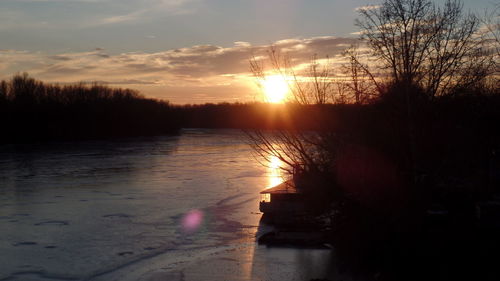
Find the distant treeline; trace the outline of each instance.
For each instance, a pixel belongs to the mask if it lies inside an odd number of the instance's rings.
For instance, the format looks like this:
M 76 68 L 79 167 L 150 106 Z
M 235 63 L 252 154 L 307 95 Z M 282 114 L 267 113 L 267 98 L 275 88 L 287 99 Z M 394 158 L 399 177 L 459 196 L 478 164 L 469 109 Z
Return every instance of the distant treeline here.
M 179 125 L 174 119 L 172 107 L 166 102 L 145 98 L 135 91 L 127 89 L 118 89 L 96 84 L 83 84 L 66 85 L 48 84 L 34 79 L 25 74 L 14 76 L 10 81 L 0 81 L 0 124 L 3 136 L 1 142 L 5 143 L 30 142 L 53 140 L 75 140 L 167 134 L 178 131 Z
M 174 106 L 179 121 L 182 127 L 191 128 L 223 128 L 246 129 L 267 129 L 272 130 L 276 129 L 305 130 L 320 130 L 329 129 L 337 123 L 335 116 L 344 106 L 330 104 L 322 105 L 273 104 L 254 102 L 252 103 L 222 103 L 214 104 L 210 103 L 197 105 L 180 105 Z
M 39 81 L 25 74 L 21 74 L 0 82 L 0 123 L 2 127 L 2 136 L 1 143 L 24 143 L 55 140 L 79 140 L 121 137 L 159 135 L 176 133 L 180 128 L 215 128 L 324 130 L 337 126 L 340 119 L 335 115 L 346 109 L 338 105 L 309 105 L 253 103 L 228 103 L 193 105 L 173 105 L 167 102 L 144 97 L 134 90 L 108 87 L 104 85 L 83 83 L 66 85 L 52 84 Z
M 14 76 L 10 81 L 0 81 L 0 123 L 2 127 L 2 142 L 29 142 L 51 140 L 75 140 L 120 137 L 172 134 L 183 128 L 277 129 L 323 131 L 361 135 L 368 141 L 378 136 L 381 140 L 372 140 L 378 143 L 388 142 L 387 146 L 394 148 L 391 144 L 396 141 L 398 128 L 404 128 L 405 118 L 404 108 L 396 109 L 401 103 L 389 95 L 369 104 L 317 104 L 309 105 L 291 104 L 245 103 L 228 103 L 192 105 L 173 105 L 167 102 L 143 97 L 136 90 L 113 88 L 96 84 L 83 84 L 62 85 L 43 83 L 24 74 Z M 439 147 L 439 143 L 451 150 L 450 144 L 461 142 L 489 147 L 498 141 L 496 125 L 500 120 L 500 95 L 495 90 L 483 91 L 476 90 L 474 93 L 436 98 L 432 102 L 426 101 L 419 105 L 418 115 L 421 122 L 417 129 L 430 137 L 422 140 L 429 143 L 427 147 Z M 407 132 L 399 132 L 402 136 Z
M 338 105 L 307 105 L 252 103 L 228 103 L 193 105 L 172 105 L 165 101 L 146 98 L 134 90 L 108 87 L 104 85 L 83 83 L 66 85 L 52 84 L 39 81 L 25 74 L 20 74 L 7 81 L 0 81 L 0 123 L 2 127 L 2 136 L 1 143 L 24 143 L 55 140 L 79 140 L 121 137 L 159 135 L 176 133 L 181 128 L 223 128 L 246 129 L 288 129 L 319 130 L 332 125 L 331 121 L 339 118 L 332 118 Z M 317 123 L 322 119 L 326 121 Z

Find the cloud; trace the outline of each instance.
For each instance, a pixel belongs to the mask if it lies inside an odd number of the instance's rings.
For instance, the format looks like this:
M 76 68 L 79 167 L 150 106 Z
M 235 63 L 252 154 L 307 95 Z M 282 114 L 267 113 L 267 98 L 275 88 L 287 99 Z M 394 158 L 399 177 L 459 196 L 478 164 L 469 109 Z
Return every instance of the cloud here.
M 69 2 L 73 2 L 90 3 L 97 3 L 108 2 L 111 0 L 3 0 L 6 2 L 20 2 L 31 3 L 44 2 L 51 3 L 49 2 L 58 3 L 65 2 L 65 3 Z
M 355 8 L 355 10 L 356 12 L 372 10 L 378 9 L 382 6 L 378 5 L 364 5 L 366 6 L 362 6 Z
M 196 4 L 202 0 L 0 0 L 9 4 L 0 9 L 0 18 L 2 22 L 0 30 L 30 30 L 42 28 L 47 30 L 47 28 L 60 30 L 69 29 L 73 30 L 76 28 L 80 29 L 93 28 L 105 25 L 115 25 L 127 23 L 137 23 L 153 21 L 171 15 L 177 15 L 192 14 L 198 9 Z M 61 13 L 61 11 L 71 11 L 71 17 L 66 13 Z M 38 12 L 43 4 L 43 13 Z
M 192 93 L 205 94 L 213 98 L 222 95 L 214 91 L 226 93 L 224 99 L 230 99 L 241 96 L 241 89 L 247 88 L 247 93 L 242 94 L 247 98 L 251 96 L 249 87 L 250 73 L 249 60 L 253 57 L 265 57 L 270 45 L 260 45 L 254 46 L 247 42 L 237 41 L 233 46 L 227 47 L 212 45 L 200 45 L 151 53 L 141 52 L 131 52 L 113 55 L 100 48 L 86 52 L 63 53 L 54 55 L 9 50 L 0 52 L 0 58 L 2 62 L 0 69 L 1 76 L 5 78 L 19 71 L 26 71 L 36 78 L 54 82 L 103 81 L 115 85 L 143 89 L 145 94 L 157 93 L 162 89 L 174 89 L 178 92 L 187 92 L 188 88 Z M 332 58 L 340 53 L 348 46 L 356 42 L 357 39 L 326 36 L 302 39 L 294 38 L 276 41 L 272 45 L 286 53 L 292 60 L 293 66 L 299 66 L 310 61 L 313 54 L 323 57 L 328 55 Z M 229 97 L 230 91 L 236 96 Z M 230 89 L 240 89 L 238 93 Z M 171 100 L 172 96 L 164 96 Z
M 120 23 L 137 20 L 138 19 L 144 14 L 148 11 L 146 10 L 138 10 L 140 11 L 136 11 L 124 15 L 120 15 L 107 17 L 97 22 L 97 25 L 108 24 L 113 24 Z
M 156 15 L 175 14 L 188 14 L 194 12 L 184 6 L 193 0 L 143 0 L 137 1 L 137 0 L 132 3 L 134 4 L 128 4 L 133 10 L 130 12 L 125 14 L 113 15 L 103 18 L 93 23 L 94 25 L 98 25 L 115 24 L 127 22 L 134 22 L 143 19 L 149 19 Z M 138 10 L 133 9 L 138 7 L 142 7 Z M 141 4 L 136 6 L 138 2 Z
M 237 47 L 251 47 L 251 44 L 248 42 L 241 41 L 238 41 L 234 42 L 234 45 Z
M 108 2 L 111 0 L 10 0 L 11 3 L 12 2 L 14 1 L 19 2 L 35 3 L 38 2 L 78 2 L 91 3 Z M 9 0 L 5 0 L 8 1 L 10 1 Z
M 47 26 L 47 22 L 32 19 L 30 16 L 23 11 L 4 8 L 0 8 L 0 22 L 1 20 L 0 30 L 21 29 L 27 29 L 45 27 Z
M 43 68 L 50 61 L 45 56 L 41 54 L 36 52 L 32 52 L 15 50 L 0 50 L 0 73 L 10 75 L 14 73 L 22 71 L 24 69 L 34 69 Z
M 110 16 L 100 20 L 98 23 L 105 24 L 111 24 L 135 21 L 144 20 L 150 20 L 156 17 L 163 17 L 166 15 L 178 15 L 194 13 L 194 7 L 187 7 L 187 5 L 195 0 L 135 0 L 128 4 L 128 5 L 131 10 L 129 13 Z M 125 6 L 120 2 L 124 7 Z

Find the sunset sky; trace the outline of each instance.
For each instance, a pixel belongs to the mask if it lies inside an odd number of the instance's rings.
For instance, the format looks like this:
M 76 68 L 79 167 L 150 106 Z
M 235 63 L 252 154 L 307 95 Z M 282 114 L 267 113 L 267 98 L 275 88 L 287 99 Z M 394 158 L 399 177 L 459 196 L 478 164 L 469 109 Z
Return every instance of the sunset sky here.
M 343 49 L 354 41 L 356 30 L 354 23 L 359 7 L 375 5 L 380 1 L 353 0 L 98 0 L 0 0 L 0 78 L 7 79 L 15 73 L 25 71 L 35 78 L 52 82 L 100 81 L 115 86 L 137 89 L 147 96 L 166 99 L 174 103 L 189 103 L 251 101 L 259 99 L 256 88 L 249 72 L 249 60 L 253 55 L 260 56 L 272 44 L 289 53 L 297 64 L 307 62 L 313 53 L 321 57 L 328 55 L 333 58 Z M 491 0 L 466 0 L 465 8 L 481 13 L 491 5 Z

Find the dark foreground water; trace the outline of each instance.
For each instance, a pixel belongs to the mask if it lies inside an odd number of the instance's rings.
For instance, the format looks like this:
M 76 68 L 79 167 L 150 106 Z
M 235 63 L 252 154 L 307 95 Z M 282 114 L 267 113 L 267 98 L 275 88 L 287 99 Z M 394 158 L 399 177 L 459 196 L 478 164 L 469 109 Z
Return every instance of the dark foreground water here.
M 0 280 L 306 280 L 329 277 L 332 281 L 340 278 L 334 266 L 333 253 L 329 250 L 306 250 L 279 248 L 267 248 L 256 244 L 256 236 L 270 228 L 260 222 L 261 215 L 258 209 L 258 191 L 282 180 L 276 169 L 263 167 L 254 157 L 241 132 L 230 130 L 184 130 L 180 136 L 71 143 L 55 143 L 39 145 L 0 146 Z

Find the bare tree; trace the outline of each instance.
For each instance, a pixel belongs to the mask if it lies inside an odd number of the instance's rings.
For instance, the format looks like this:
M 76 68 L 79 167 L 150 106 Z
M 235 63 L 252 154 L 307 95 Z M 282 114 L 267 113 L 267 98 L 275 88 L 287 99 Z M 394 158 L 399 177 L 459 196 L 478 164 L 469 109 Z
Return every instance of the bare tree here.
M 378 59 L 384 68 L 390 71 L 390 75 L 395 83 L 403 85 L 413 85 L 421 87 L 429 97 L 446 94 L 456 85 L 480 82 L 489 66 L 490 60 L 485 51 L 483 38 L 476 36 L 480 27 L 480 18 L 470 13 L 464 13 L 462 3 L 457 0 L 447 0 L 443 7 L 438 7 L 429 0 L 385 0 L 379 7 L 360 9 L 361 19 L 357 20 L 357 24 L 361 29 L 362 39 L 366 40 L 372 51 L 372 56 Z
M 488 43 L 491 50 L 494 54 L 495 59 L 493 61 L 495 65 L 494 71 L 497 76 L 500 74 L 500 1 L 497 1 L 493 8 L 490 12 L 486 11 L 483 20 L 483 27 L 484 35 Z M 496 81 L 498 82 L 498 76 Z
M 371 50 L 371 55 L 387 73 L 392 81 L 393 89 L 389 92 L 399 99 L 395 99 L 403 110 L 401 116 L 406 122 L 405 129 L 407 133 L 407 160 L 409 171 L 413 182 L 417 187 L 419 179 L 418 171 L 419 167 L 418 160 L 419 148 L 416 125 L 420 101 L 424 98 L 430 99 L 439 96 L 456 93 L 458 89 L 470 89 L 484 84 L 491 71 L 492 61 L 486 47 L 486 40 L 480 33 L 481 21 L 475 14 L 463 12 L 463 4 L 458 0 L 446 0 L 443 6 L 438 7 L 430 0 L 384 0 L 380 6 L 374 6 L 359 10 L 361 18 L 355 22 L 361 29 L 361 36 Z
M 289 92 L 289 99 L 291 105 L 312 106 L 321 106 L 335 101 L 338 93 L 337 84 L 334 78 L 334 72 L 328 58 L 320 62 L 316 55 L 312 56 L 311 60 L 306 69 L 301 71 L 295 70 L 287 56 L 283 54 L 275 47 L 271 47 L 268 52 L 268 56 L 265 61 L 254 58 L 250 61 L 251 70 L 256 78 L 258 85 L 265 81 L 267 75 L 281 75 L 288 84 Z M 270 163 L 272 158 L 277 158 L 286 165 L 282 168 L 290 174 L 294 168 L 299 166 L 311 173 L 318 173 L 325 172 L 329 164 L 331 154 L 327 152 L 329 145 L 325 145 L 327 138 L 322 132 L 307 132 L 294 127 L 283 130 L 268 132 L 257 130 L 247 132 L 251 145 L 256 153 L 266 161 Z
M 313 55 L 307 69 L 301 71 L 297 71 L 292 64 L 290 59 L 287 55 L 282 53 L 278 48 L 271 46 L 267 53 L 267 58 L 264 60 L 260 60 L 254 57 L 250 61 L 251 70 L 254 76 L 257 80 L 257 85 L 262 89 L 262 83 L 269 74 L 279 75 L 287 82 L 290 93 L 288 100 L 290 102 L 304 105 L 317 104 L 324 104 L 332 102 L 335 93 L 332 66 L 329 61 L 328 56 L 324 61 L 320 62 L 316 55 Z M 265 62 L 269 63 L 266 66 Z
M 418 94 L 429 98 L 450 93 L 458 87 L 469 87 L 480 84 L 489 74 L 492 59 L 485 50 L 485 38 L 479 35 L 480 19 L 472 14 L 463 12 L 463 6 L 459 0 L 447 0 L 443 7 L 438 7 L 429 0 L 384 0 L 380 6 L 368 7 L 360 10 L 361 18 L 356 23 L 361 29 L 361 39 L 365 41 L 370 51 L 370 60 L 376 61 L 375 67 L 386 73 L 373 73 L 367 63 L 362 63 L 359 48 L 353 47 L 345 51 L 347 62 L 342 68 L 343 79 L 336 78 L 331 64 L 321 64 L 315 55 L 307 70 L 298 73 L 289 59 L 275 48 L 269 49 L 267 61 L 269 69 L 262 60 L 253 59 L 250 64 L 253 72 L 258 81 L 263 81 L 270 70 L 275 74 L 282 75 L 289 84 L 291 101 L 296 104 L 305 105 L 322 105 L 338 101 L 364 104 L 372 97 L 384 92 L 388 84 L 398 85 L 397 90 L 404 96 L 402 118 L 407 121 L 408 157 L 409 168 L 415 184 L 418 180 L 418 167 L 416 159 L 418 154 L 417 132 L 415 118 L 417 110 L 414 96 Z M 304 132 L 292 127 L 285 130 L 269 133 L 254 131 L 248 133 L 252 145 L 258 154 L 268 160 L 272 157 L 276 157 L 287 164 L 289 172 L 294 166 L 301 165 L 308 169 L 311 174 L 327 172 L 328 168 L 334 165 L 336 150 L 342 141 L 340 137 L 332 132 Z
M 338 86 L 339 89 L 344 89 L 350 97 L 345 101 L 357 104 L 365 104 L 377 96 L 382 91 L 381 88 L 380 83 L 369 68 L 368 64 L 361 61 L 361 55 L 358 45 L 353 45 L 344 51 L 343 56 L 347 59 L 347 63 L 343 64 L 341 68 L 344 79 L 340 80 Z

